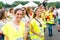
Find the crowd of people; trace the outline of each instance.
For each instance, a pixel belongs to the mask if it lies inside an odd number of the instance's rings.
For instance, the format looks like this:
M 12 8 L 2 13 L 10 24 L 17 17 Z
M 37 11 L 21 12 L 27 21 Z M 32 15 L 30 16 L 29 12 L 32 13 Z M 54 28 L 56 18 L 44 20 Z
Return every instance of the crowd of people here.
M 57 12 L 57 8 L 53 7 L 49 7 L 48 9 L 48 6 L 44 7 L 43 4 L 39 4 L 38 7 L 34 8 L 34 9 L 30 7 L 24 7 L 15 9 L 11 8 L 9 10 L 1 9 L 0 12 L 0 40 L 45 40 L 45 29 L 48 28 L 48 36 L 51 37 L 53 36 L 53 31 L 52 27 L 56 25 L 57 21 L 58 22 L 59 26 L 58 24 L 58 30 L 60 33 L 60 10 L 59 8 Z M 59 20 L 57 20 L 57 19 L 58 19 Z

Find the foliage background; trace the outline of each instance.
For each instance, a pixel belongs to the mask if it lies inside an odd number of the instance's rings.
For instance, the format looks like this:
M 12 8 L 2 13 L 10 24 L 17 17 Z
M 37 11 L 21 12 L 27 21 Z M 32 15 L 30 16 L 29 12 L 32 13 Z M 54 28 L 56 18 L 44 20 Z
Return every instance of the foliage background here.
M 9 8 L 14 7 L 20 4 L 24 5 L 30 2 L 27 1 L 14 1 L 11 5 L 6 3 L 5 5 L 1 0 L 0 2 L 0 10 L 2 7 Z M 51 2 L 46 4 L 48 5 L 46 6 L 50 7 L 55 6 L 56 8 L 60 8 L 60 2 Z M 34 3 L 39 4 L 41 3 L 38 1 L 33 1 Z

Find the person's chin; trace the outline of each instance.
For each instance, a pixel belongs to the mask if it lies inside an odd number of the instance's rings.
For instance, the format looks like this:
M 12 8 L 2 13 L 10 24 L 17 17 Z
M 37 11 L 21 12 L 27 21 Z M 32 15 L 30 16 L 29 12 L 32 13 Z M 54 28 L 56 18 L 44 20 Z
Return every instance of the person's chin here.
M 20 19 L 16 19 L 19 21 L 20 21 Z
M 16 20 L 21 20 L 21 18 L 17 18 Z

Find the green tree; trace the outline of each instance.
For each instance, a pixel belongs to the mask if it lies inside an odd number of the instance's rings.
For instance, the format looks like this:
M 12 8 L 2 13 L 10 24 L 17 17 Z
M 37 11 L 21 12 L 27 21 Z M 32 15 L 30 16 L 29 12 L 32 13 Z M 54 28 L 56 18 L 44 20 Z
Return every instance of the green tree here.
M 5 8 L 11 8 L 12 6 L 11 5 L 6 3 L 5 6 Z
M 30 2 L 26 1 L 20 1 L 20 4 L 24 5 Z
M 34 3 L 39 4 L 41 3 L 38 1 L 33 1 Z
M 1 0 L 0 3 L 0 9 L 5 6 L 5 5 Z
M 56 6 L 54 7 L 59 8 L 60 6 L 60 2 L 51 2 L 46 5 L 49 7 L 51 7 Z
M 28 1 L 15 1 L 14 3 L 13 1 L 12 7 L 14 7 L 20 4 L 24 5 L 28 3 Z
M 14 7 L 20 4 L 20 1 L 15 1 L 14 3 L 13 1 L 12 7 Z
M 56 7 L 59 8 L 60 8 L 60 2 L 56 2 Z

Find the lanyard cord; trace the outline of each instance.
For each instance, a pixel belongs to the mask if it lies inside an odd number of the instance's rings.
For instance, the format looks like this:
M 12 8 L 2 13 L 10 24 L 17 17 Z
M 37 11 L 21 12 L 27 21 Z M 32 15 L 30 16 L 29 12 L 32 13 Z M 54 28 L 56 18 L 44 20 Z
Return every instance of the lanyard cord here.
M 35 19 L 40 25 L 38 26 L 42 27 L 42 25 L 40 21 L 35 18 Z

